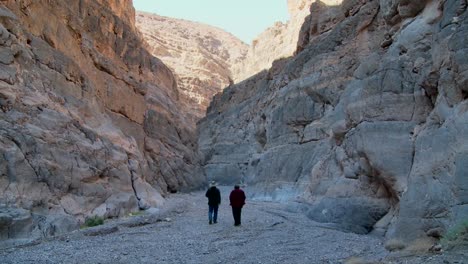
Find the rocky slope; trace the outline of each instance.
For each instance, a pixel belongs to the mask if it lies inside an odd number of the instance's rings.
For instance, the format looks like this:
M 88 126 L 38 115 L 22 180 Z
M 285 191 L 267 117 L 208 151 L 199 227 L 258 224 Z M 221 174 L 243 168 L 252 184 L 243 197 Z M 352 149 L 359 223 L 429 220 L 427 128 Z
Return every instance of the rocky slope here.
M 153 14 L 138 12 L 136 20 L 137 26 L 150 46 L 149 51 L 155 56 L 159 58 L 172 69 L 176 76 L 181 99 L 185 105 L 183 111 L 190 116 L 193 126 L 200 119 L 205 116 L 206 110 L 214 94 L 218 93 L 232 82 L 231 67 L 244 59 L 248 46 L 232 35 L 218 28 L 195 22 L 160 16 Z
M 170 70 L 158 59 L 150 55 L 135 27 L 135 13 L 131 1 L 92 0 L 70 1 L 27 0 L 23 1 L 0 1 L 0 239 L 54 235 L 74 229 L 89 215 L 117 217 L 136 210 L 161 205 L 165 193 L 198 187 L 205 180 L 199 170 L 199 162 L 194 150 L 196 143 L 184 117 L 180 111 L 176 81 Z
M 229 88 L 215 97 L 209 108 L 207 116 L 199 124 L 199 148 L 204 156 L 204 168 L 208 178 L 227 184 L 242 182 L 252 187 L 254 198 L 270 200 L 298 201 L 303 204 L 302 210 L 312 219 L 354 232 L 384 234 L 387 239 L 387 249 L 400 249 L 414 245 L 429 246 L 452 226 L 468 218 L 468 99 L 468 22 L 467 1 L 346 0 L 340 6 L 329 6 L 321 2 L 314 2 L 301 30 L 296 56 L 274 62 L 272 68 Z
M 288 10 L 290 18 L 287 23 L 278 22 L 263 32 L 253 40 L 249 48 L 246 58 L 233 66 L 234 79 L 237 83 L 261 71 L 271 67 L 273 61 L 282 58 L 286 58 L 292 56 L 296 49 L 298 40 L 299 32 L 306 16 L 310 13 L 309 9 L 311 4 L 317 0 L 288 0 Z M 323 3 L 331 6 L 340 4 L 343 0 L 322 0 Z

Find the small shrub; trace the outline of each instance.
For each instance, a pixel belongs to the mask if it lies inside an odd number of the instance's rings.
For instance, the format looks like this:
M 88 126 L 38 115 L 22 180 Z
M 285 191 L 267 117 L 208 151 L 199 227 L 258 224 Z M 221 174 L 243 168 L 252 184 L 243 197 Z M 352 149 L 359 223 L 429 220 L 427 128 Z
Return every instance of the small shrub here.
M 144 214 L 144 211 L 139 211 L 135 212 L 132 212 L 128 215 L 132 217 L 133 216 L 139 216 Z
M 454 247 L 460 244 L 466 243 L 466 240 L 468 240 L 468 220 L 465 220 L 456 225 L 449 229 L 448 230 L 444 236 L 442 237 L 441 242 L 444 247 L 449 249 Z
M 86 227 L 92 227 L 104 224 L 104 219 L 101 217 L 97 216 L 93 216 L 86 219 L 84 225 Z

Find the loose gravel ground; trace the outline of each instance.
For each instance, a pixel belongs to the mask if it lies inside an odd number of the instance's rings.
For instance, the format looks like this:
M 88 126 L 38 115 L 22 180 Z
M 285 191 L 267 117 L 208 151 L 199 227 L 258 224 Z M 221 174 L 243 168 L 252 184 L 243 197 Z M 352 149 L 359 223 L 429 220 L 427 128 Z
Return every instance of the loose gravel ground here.
M 229 188 L 221 188 L 223 199 L 220 209 L 218 223 L 209 226 L 207 216 L 207 202 L 203 192 L 188 194 L 177 194 L 168 199 L 162 210 L 157 215 L 146 215 L 114 221 L 103 226 L 88 230 L 82 230 L 33 245 L 0 250 L 0 263 L 163 263 L 338 263 L 434 263 L 465 263 L 468 255 L 463 251 L 433 255 L 413 256 L 390 253 L 383 248 L 383 238 L 346 233 L 328 228 L 288 209 L 288 204 L 248 201 L 242 213 L 242 226 L 238 227 L 233 226 L 233 220 L 228 201 Z

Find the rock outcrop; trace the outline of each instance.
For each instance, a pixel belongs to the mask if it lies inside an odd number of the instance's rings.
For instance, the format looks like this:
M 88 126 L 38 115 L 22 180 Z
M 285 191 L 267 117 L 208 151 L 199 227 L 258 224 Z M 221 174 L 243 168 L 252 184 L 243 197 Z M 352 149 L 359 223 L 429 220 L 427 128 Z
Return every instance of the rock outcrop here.
M 135 26 L 135 13 L 131 1 L 92 0 L 68 1 L 28 0 L 22 1 L 0 1 L 0 239 L 32 237 L 31 233 L 48 236 L 75 229 L 87 216 L 118 217 L 133 211 L 160 205 L 168 192 L 198 188 L 205 180 L 199 169 L 199 160 L 194 151 L 196 142 L 184 116 L 180 111 L 176 81 L 168 67 L 149 53 Z
M 275 60 L 292 56 L 296 50 L 300 30 L 305 18 L 310 14 L 309 6 L 317 0 L 288 0 L 288 10 L 290 18 L 287 23 L 277 22 L 254 39 L 249 48 L 246 58 L 233 66 L 234 81 L 239 82 L 263 70 L 270 68 Z M 343 0 L 322 0 L 325 5 L 335 6 L 340 4 Z
M 404 247 L 419 239 L 431 243 L 435 234 L 442 234 L 447 227 L 468 218 L 468 40 L 467 0 L 441 1 L 367 0 L 361 1 L 347 0 L 338 6 L 329 6 L 322 2 L 312 3 L 311 10 L 302 27 L 295 56 L 275 61 L 271 68 L 227 89 L 215 97 L 209 108 L 207 116 L 199 123 L 199 148 L 204 156 L 204 168 L 208 178 L 227 184 L 242 182 L 257 190 L 251 196 L 258 199 L 298 201 L 302 210 L 313 219 L 337 227 L 359 233 L 373 232 L 385 235 L 390 243 Z
M 149 51 L 155 56 L 159 58 L 172 69 L 175 74 L 181 100 L 184 104 L 183 110 L 190 118 L 193 128 L 198 120 L 205 116 L 206 110 L 213 96 L 232 82 L 231 67 L 243 60 L 248 49 L 247 45 L 229 33 L 215 27 L 195 22 L 160 16 L 148 13 L 138 12 L 136 20 L 137 26 L 150 46 Z

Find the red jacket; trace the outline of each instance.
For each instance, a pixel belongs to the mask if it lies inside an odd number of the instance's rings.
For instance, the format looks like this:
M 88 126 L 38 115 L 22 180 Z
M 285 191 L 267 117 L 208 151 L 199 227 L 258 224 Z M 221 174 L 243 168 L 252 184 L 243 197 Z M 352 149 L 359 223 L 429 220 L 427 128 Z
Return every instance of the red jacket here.
M 240 189 L 234 189 L 230 194 L 229 198 L 230 200 L 230 205 L 233 207 L 241 208 L 245 203 L 245 198 L 246 200 L 245 193 Z

